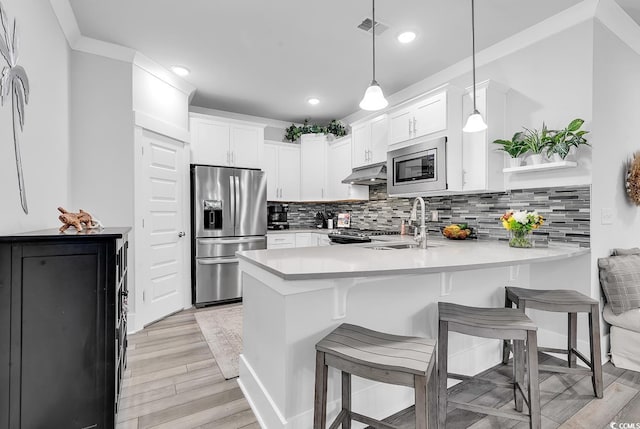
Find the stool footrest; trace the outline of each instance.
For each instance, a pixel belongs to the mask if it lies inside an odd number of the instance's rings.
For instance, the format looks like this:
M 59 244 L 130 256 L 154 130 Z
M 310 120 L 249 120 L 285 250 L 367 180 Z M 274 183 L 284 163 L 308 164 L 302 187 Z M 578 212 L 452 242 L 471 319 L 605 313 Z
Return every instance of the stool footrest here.
M 555 348 L 547 347 L 538 347 L 538 351 L 540 352 L 544 352 L 562 354 L 568 354 L 568 350 L 566 349 Z
M 398 429 L 398 427 L 386 423 L 352 411 L 351 414 L 352 421 L 353 420 L 366 424 L 376 429 Z
M 474 412 L 512 419 L 518 420 L 520 421 L 529 422 L 529 416 L 525 414 L 515 411 L 497 409 L 473 404 L 461 402 L 450 399 L 449 398 L 448 403 L 453 405 L 457 408 L 469 411 Z
M 574 368 L 564 367 L 549 365 L 539 365 L 539 371 L 543 371 L 559 373 L 565 373 L 579 375 L 588 375 L 592 376 L 593 372 L 589 369 L 583 368 Z
M 498 387 L 513 388 L 514 384 L 513 382 L 501 382 L 485 378 L 479 377 L 475 377 L 461 374 L 453 373 L 448 373 L 447 376 L 448 378 L 460 380 L 469 380 L 473 382 L 483 382 L 490 383 Z

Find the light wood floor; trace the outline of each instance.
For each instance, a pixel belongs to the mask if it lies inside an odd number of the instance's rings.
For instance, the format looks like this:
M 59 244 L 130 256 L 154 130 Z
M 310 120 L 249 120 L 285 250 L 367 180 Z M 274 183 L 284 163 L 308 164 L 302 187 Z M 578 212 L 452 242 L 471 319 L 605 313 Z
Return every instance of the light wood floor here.
M 156 428 L 179 429 L 204 428 L 227 429 L 254 429 L 259 427 L 254 416 L 235 379 L 225 380 L 219 369 L 194 317 L 195 310 L 189 310 L 171 316 L 147 327 L 142 331 L 129 336 L 128 363 L 122 390 L 117 429 Z
M 155 428 L 184 429 L 201 428 L 230 429 L 255 429 L 259 426 L 235 379 L 224 380 L 194 317 L 195 310 L 189 310 L 166 318 L 129 337 L 128 366 L 123 387 L 117 429 Z M 628 423 L 640 423 L 640 373 L 622 370 L 608 363 L 604 367 L 604 399 L 594 399 L 590 378 L 547 373 L 540 373 L 541 402 L 543 418 L 543 429 L 602 428 L 609 427 L 609 422 Z M 450 389 L 450 395 L 460 400 L 496 407 L 512 408 L 512 392 L 507 389 L 500 389 L 483 383 L 465 382 Z M 501 429 L 526 428 L 526 423 L 486 416 L 452 408 L 448 414 L 447 428 Z M 409 408 L 387 419 L 402 428 L 412 428 L 413 409 Z M 511 375 L 511 367 L 499 365 L 485 372 L 484 377 L 506 381 Z M 541 354 L 540 359 L 551 363 L 555 358 Z

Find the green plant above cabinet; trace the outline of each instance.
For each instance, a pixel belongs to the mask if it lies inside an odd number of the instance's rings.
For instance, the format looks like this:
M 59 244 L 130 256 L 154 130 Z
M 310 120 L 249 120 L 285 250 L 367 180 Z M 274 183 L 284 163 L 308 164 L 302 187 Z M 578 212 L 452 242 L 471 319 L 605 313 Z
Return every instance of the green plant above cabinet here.
M 285 138 L 287 141 L 294 142 L 300 139 L 303 134 L 332 134 L 333 136 L 338 138 L 347 135 L 346 127 L 339 121 L 334 119 L 327 126 L 322 126 L 315 124 L 309 124 L 308 119 L 305 119 L 303 125 L 299 126 L 293 124 L 285 130 Z

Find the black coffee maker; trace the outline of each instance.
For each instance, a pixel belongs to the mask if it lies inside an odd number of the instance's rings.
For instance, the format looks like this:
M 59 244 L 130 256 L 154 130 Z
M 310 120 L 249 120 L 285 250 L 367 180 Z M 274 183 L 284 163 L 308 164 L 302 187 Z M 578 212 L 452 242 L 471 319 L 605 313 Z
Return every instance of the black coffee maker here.
M 287 220 L 288 204 L 270 204 L 267 206 L 268 212 L 268 216 L 267 229 L 272 230 L 276 230 L 289 229 L 289 224 Z

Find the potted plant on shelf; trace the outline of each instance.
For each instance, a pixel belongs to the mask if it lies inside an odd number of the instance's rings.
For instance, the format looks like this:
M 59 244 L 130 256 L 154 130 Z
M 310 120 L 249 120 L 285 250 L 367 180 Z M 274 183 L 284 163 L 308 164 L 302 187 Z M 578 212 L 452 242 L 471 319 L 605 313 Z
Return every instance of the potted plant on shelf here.
M 549 139 L 546 151 L 548 158 L 556 162 L 565 160 L 572 147 L 578 148 L 581 145 L 589 145 L 584 135 L 590 131 L 580 130 L 584 122 L 583 119 L 577 118 L 570 122 L 568 126 L 561 130 L 553 130 L 549 132 Z
M 527 151 L 531 153 L 530 158 L 533 165 L 541 164 L 543 161 L 543 154 L 549 143 L 549 131 L 544 123 L 540 132 L 536 129 L 531 129 L 523 127 L 524 129 L 522 140 Z
M 511 140 L 498 139 L 492 142 L 496 144 L 503 146 L 497 149 L 506 153 L 510 156 L 509 163 L 509 167 L 519 167 L 522 161 L 520 157 L 526 153 L 527 149 L 523 141 L 522 132 L 518 132 L 513 135 Z

